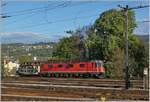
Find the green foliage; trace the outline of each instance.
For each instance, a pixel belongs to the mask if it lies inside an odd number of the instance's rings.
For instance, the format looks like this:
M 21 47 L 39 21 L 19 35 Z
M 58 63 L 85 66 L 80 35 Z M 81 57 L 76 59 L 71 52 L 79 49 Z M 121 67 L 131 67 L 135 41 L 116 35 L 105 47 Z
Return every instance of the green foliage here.
M 45 57 L 52 56 L 53 45 L 54 47 L 55 43 L 51 42 L 43 43 L 45 42 L 38 42 L 40 43 L 32 44 L 23 44 L 21 43 L 17 44 L 19 43 L 6 44 L 2 44 L 2 57 L 8 56 L 12 58 L 10 59 L 17 60 L 19 56 L 31 54 L 31 56 L 41 57 Z
M 53 57 L 56 57 L 60 59 L 60 58 L 63 59 L 78 60 L 83 58 L 84 49 L 84 45 L 82 41 L 82 37 L 83 39 L 82 35 L 81 35 L 79 30 L 78 29 L 75 33 L 71 32 L 71 36 L 69 37 L 65 37 L 61 39 L 60 39 L 59 43 L 55 46 L 54 50 Z M 69 31 L 68 33 L 70 33 Z
M 149 63 L 148 58 L 149 60 L 148 55 L 148 49 L 146 49 L 146 46 L 140 41 L 138 41 L 134 43 L 129 43 L 131 44 L 130 47 L 130 62 L 129 64 L 131 76 L 134 78 L 138 76 L 138 77 L 142 78 L 143 76 L 143 71 L 145 67 L 148 67 L 148 61 Z
M 125 31 L 125 18 L 124 13 L 120 10 L 113 9 L 106 11 L 102 13 L 98 19 L 96 20 L 94 25 L 95 27 L 98 31 L 99 35 L 103 34 L 112 35 L 119 36 L 123 36 L 123 35 Z M 133 11 L 129 11 L 128 14 L 128 21 L 129 25 L 128 23 L 129 28 L 128 30 L 129 34 L 132 34 L 134 29 L 136 26 L 134 13 Z
M 58 56 L 56 57 L 62 58 L 71 59 L 72 57 L 76 57 L 75 54 L 75 50 L 74 52 L 73 48 L 75 45 L 74 46 L 75 42 L 75 39 L 72 37 L 65 37 L 67 38 L 62 38 L 59 43 L 55 46 L 55 51 L 53 55 L 54 56 Z
M 112 70 L 110 71 L 111 73 L 110 77 L 115 78 L 123 78 L 123 71 L 124 57 L 124 53 L 120 48 L 116 48 L 115 51 L 114 50 L 109 61 L 107 61 L 112 63 L 110 64 L 108 68 L 107 63 L 106 66 L 109 70 Z

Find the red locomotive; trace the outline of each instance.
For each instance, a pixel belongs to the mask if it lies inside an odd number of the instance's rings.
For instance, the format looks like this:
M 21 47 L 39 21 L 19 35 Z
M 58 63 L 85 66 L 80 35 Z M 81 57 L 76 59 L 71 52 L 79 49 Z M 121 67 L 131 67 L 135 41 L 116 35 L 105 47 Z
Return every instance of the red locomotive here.
M 82 62 L 78 61 L 79 62 L 75 61 L 70 62 L 72 61 L 68 61 L 64 62 L 27 62 L 21 65 L 19 69 L 18 70 L 18 74 L 23 75 L 39 75 L 47 77 L 100 77 L 104 75 L 105 71 L 103 66 L 103 62 L 101 61 L 86 61 Z

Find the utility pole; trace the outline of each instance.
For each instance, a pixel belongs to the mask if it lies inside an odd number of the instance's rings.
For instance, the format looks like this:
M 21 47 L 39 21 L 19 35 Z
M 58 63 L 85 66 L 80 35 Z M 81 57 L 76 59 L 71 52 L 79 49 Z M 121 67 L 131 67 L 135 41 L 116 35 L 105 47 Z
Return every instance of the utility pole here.
M 129 8 L 129 6 L 127 5 L 124 7 L 123 7 L 120 5 L 118 5 L 123 11 L 125 14 L 125 28 L 126 26 L 125 31 L 125 89 L 128 89 L 130 85 L 129 72 L 128 56 L 128 11 L 134 9 L 138 9 L 142 8 L 149 7 L 149 5 L 142 6 L 138 6 Z

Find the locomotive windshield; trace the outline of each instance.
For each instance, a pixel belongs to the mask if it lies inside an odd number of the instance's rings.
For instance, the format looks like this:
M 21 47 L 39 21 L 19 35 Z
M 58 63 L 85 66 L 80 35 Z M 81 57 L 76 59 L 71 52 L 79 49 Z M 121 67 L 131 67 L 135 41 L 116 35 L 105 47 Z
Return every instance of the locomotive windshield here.
M 96 67 L 102 67 L 103 65 L 102 61 L 96 61 Z

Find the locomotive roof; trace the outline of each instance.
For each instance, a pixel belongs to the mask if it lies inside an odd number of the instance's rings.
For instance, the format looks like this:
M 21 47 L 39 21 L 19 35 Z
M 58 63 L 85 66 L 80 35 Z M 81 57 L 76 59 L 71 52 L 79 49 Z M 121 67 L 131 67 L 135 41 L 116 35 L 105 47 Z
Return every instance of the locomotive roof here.
M 99 62 L 97 61 L 102 62 L 101 60 L 90 60 L 92 61 L 86 60 L 51 60 L 45 61 L 35 60 L 37 61 L 33 61 L 23 62 L 26 63 L 73 63 L 86 62 Z

